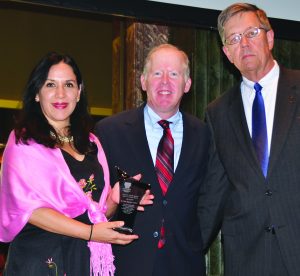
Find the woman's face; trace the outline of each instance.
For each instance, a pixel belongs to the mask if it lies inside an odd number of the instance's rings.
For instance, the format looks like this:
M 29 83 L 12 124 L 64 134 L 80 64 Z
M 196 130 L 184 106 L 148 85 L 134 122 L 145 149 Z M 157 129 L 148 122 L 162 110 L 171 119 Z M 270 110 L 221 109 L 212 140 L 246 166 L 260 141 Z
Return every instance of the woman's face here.
M 60 62 L 50 68 L 47 78 L 44 84 L 35 98 L 36 101 L 39 102 L 43 113 L 49 122 L 57 131 L 61 130 L 70 124 L 70 116 L 74 110 L 78 101 L 79 101 L 81 90 L 77 83 L 76 77 L 71 67 L 63 62 Z

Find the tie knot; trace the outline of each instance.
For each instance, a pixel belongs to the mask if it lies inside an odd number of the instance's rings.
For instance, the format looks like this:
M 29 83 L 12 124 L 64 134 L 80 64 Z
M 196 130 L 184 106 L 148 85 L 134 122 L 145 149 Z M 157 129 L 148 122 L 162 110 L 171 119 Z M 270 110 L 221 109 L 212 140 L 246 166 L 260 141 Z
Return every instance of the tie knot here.
M 254 86 L 255 91 L 257 92 L 261 92 L 262 87 L 259 83 L 255 83 Z
M 167 129 L 169 129 L 169 126 L 170 122 L 166 120 L 162 120 L 158 121 L 158 123 L 162 128 L 166 130 Z

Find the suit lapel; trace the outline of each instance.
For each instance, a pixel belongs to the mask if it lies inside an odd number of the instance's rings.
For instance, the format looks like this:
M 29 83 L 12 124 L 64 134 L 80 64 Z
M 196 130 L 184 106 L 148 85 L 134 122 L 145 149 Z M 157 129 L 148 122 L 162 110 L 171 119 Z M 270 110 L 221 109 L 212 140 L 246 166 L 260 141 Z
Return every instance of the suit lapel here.
M 175 191 L 182 187 L 182 179 L 184 179 L 184 173 L 185 175 L 188 170 L 189 166 L 189 161 L 193 155 L 194 150 L 193 149 L 193 145 L 196 143 L 193 143 L 196 136 L 193 132 L 194 128 L 189 120 L 186 120 L 186 116 L 185 116 L 184 112 L 181 111 L 182 115 L 183 125 L 183 133 L 181 150 L 177 166 L 172 180 L 169 186 L 167 191 L 166 196 L 169 196 Z M 155 178 L 156 177 L 156 173 L 154 170 L 155 174 Z M 158 181 L 157 180 L 158 185 L 160 185 Z M 199 137 L 196 138 L 199 139 Z
M 252 168 L 256 171 L 258 175 L 264 179 L 255 151 L 253 146 L 246 119 L 241 94 L 240 88 L 240 84 L 233 89 L 231 103 L 229 107 L 229 119 L 232 126 L 233 132 L 238 140 L 239 146 L 241 150 L 250 164 Z
M 180 180 L 184 179 L 184 175 L 188 170 L 189 165 L 189 161 L 192 157 L 194 152 L 193 145 L 195 145 L 194 141 L 195 137 L 196 139 L 200 139 L 200 137 L 198 137 L 193 133 L 194 131 L 194 126 L 192 126 L 191 122 L 187 120 L 185 115 L 183 111 L 182 113 L 183 125 L 183 132 L 182 145 L 180 154 L 176 170 L 174 175 L 173 180 L 169 187 L 168 192 L 172 191 L 176 186 L 176 185 L 177 184 L 173 185 L 174 182 L 175 184 L 178 178 Z
M 276 105 L 275 108 L 272 137 L 271 146 L 269 165 L 268 174 L 271 173 L 275 163 L 278 159 L 281 151 L 284 144 L 293 120 L 296 109 L 296 103 L 297 99 L 296 90 L 300 89 L 293 84 L 293 80 L 289 79 L 285 69 L 281 68 L 277 91 Z
M 148 143 L 146 135 L 145 127 L 144 122 L 144 104 L 134 112 L 130 114 L 132 115 L 125 121 L 124 137 L 127 141 L 126 145 L 131 147 L 130 153 L 131 151 L 134 156 L 128 156 L 129 159 L 135 158 L 141 169 L 140 172 L 143 172 L 143 176 L 147 175 L 151 178 L 146 180 L 151 181 L 152 184 L 157 181 L 155 170 Z

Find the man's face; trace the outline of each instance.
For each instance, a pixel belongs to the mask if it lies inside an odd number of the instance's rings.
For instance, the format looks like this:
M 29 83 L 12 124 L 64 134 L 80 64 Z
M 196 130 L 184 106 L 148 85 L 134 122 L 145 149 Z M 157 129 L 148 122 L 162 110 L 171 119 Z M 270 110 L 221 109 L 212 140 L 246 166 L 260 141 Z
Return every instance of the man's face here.
M 274 64 L 274 63 L 271 51 L 274 43 L 274 34 L 272 30 L 268 31 L 261 29 L 259 34 L 255 37 L 251 38 L 247 38 L 246 36 L 242 36 L 241 41 L 236 44 L 223 46 L 223 50 L 229 60 L 238 68 L 242 75 L 253 81 L 257 81 L 259 80 L 270 71 Z M 242 34 L 251 27 L 262 27 L 255 13 L 251 12 L 244 12 L 234 16 L 227 21 L 225 25 L 225 38 L 227 38 L 233 34 Z
M 182 96 L 189 91 L 191 84 L 191 79 L 185 76 L 185 68 L 183 55 L 180 51 L 170 48 L 161 48 L 153 53 L 151 57 L 146 76 L 142 75 L 141 78 L 142 89 L 147 92 L 147 104 L 163 119 L 168 119 L 176 113 L 179 107 Z

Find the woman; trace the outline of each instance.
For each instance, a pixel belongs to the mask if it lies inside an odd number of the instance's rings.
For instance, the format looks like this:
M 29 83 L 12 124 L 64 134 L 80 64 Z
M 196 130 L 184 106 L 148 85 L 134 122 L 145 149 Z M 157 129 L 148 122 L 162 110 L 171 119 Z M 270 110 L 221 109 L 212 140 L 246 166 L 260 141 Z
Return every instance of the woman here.
M 119 198 L 119 187 L 110 188 L 108 167 L 102 147 L 96 137 L 90 133 L 92 122 L 87 110 L 87 102 L 81 74 L 74 60 L 69 56 L 52 52 L 45 56 L 33 70 L 26 87 L 23 103 L 22 115 L 15 128 L 10 134 L 4 154 L 2 167 L 0 201 L 0 241 L 11 242 L 4 275 L 65 275 L 69 276 L 100 275 L 114 275 L 113 259 L 110 243 L 127 244 L 139 237 L 135 235 L 126 235 L 116 232 L 112 228 L 122 226 L 123 222 L 107 222 L 106 217 L 110 217 L 116 208 Z M 152 202 L 152 198 L 148 193 L 143 203 L 148 204 Z

